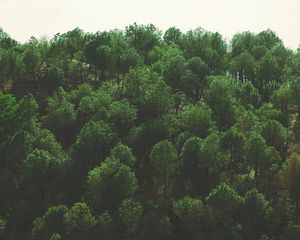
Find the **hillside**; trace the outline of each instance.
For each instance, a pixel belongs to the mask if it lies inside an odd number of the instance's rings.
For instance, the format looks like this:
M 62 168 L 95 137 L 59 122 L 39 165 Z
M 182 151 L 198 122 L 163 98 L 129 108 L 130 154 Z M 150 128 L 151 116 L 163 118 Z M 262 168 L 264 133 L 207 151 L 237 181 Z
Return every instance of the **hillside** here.
M 153 25 L 132 24 L 124 30 L 90 33 L 78 29 L 55 35 L 51 40 L 31 38 L 27 43 L 18 43 L 0 28 L 0 239 L 78 240 L 87 239 L 167 240 L 196 239 L 217 240 L 300 239 L 300 47 L 296 52 L 286 48 L 275 32 L 268 30 L 256 34 L 249 32 L 237 33 L 228 43 L 220 34 L 199 28 L 184 33 L 174 26 L 163 33 Z

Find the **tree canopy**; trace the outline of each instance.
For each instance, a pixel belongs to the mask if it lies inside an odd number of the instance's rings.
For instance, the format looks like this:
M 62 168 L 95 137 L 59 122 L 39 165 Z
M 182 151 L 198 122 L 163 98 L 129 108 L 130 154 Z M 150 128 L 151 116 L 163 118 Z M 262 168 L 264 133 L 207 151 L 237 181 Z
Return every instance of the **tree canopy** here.
M 183 32 L 175 26 L 163 32 L 152 24 L 140 24 L 134 23 L 121 30 L 101 31 L 89 33 L 77 28 L 65 33 L 58 33 L 51 40 L 31 38 L 25 43 L 18 43 L 0 28 L 0 239 L 72 240 L 87 239 L 165 240 L 198 239 L 218 240 L 299 239 L 300 233 L 300 48 L 296 51 L 287 48 L 273 30 L 266 30 L 259 33 L 238 32 L 229 41 L 218 33 L 199 28 Z

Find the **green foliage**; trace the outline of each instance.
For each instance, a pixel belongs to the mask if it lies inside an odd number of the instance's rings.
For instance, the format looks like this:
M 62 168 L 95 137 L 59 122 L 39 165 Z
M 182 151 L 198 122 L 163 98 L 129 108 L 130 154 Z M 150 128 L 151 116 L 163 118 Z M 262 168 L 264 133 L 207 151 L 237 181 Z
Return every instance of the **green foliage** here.
M 181 44 L 182 36 L 183 35 L 181 31 L 179 31 L 181 30 L 175 27 L 170 27 L 172 28 L 167 29 L 165 33 L 164 34 L 163 38 L 165 42 L 169 45 L 174 44 L 180 45 Z
M 224 77 L 213 77 L 209 84 L 209 89 L 206 95 L 206 101 L 212 110 L 214 114 L 214 118 L 219 129 L 220 130 L 226 130 L 230 128 L 233 124 L 235 119 L 235 110 L 234 106 L 235 102 L 235 99 L 233 95 L 233 86 L 231 80 Z
M 48 199 L 49 202 L 54 202 L 57 198 L 61 190 L 61 185 L 60 181 L 62 174 L 62 165 L 63 163 L 61 159 L 56 159 L 44 150 L 35 149 L 32 153 L 28 155 L 28 156 L 24 162 L 24 177 L 22 181 L 21 189 L 25 192 L 30 201 L 41 201 L 41 199 Z
M 270 225 L 270 220 L 272 209 L 269 205 L 268 201 L 266 200 L 264 196 L 255 189 L 254 189 L 246 193 L 244 200 L 243 211 L 242 209 L 243 217 L 243 230 L 245 231 L 245 235 L 250 239 L 257 239 L 267 232 L 268 228 Z
M 259 175 L 260 171 L 264 169 L 266 169 L 270 167 L 270 157 L 271 151 L 270 153 L 270 148 L 267 146 L 265 141 L 261 135 L 257 133 L 253 133 L 249 139 L 248 141 L 247 148 L 246 156 L 249 166 L 253 168 L 255 176 L 255 181 L 256 187 L 258 187 Z
M 76 113 L 74 107 L 74 105 L 68 101 L 68 95 L 64 90 L 64 89 L 60 87 L 54 94 L 53 97 L 48 99 L 48 106 L 46 111 L 47 111 L 45 118 L 45 125 L 50 129 L 56 133 L 58 134 L 58 132 L 63 132 L 62 135 L 66 135 L 65 131 L 69 131 L 72 126 L 72 125 L 76 119 Z
M 141 114 L 149 118 L 155 118 L 160 117 L 169 112 L 173 106 L 173 96 L 172 96 L 170 87 L 163 81 L 160 80 L 150 85 L 145 94 L 145 98 L 142 111 L 141 110 Z
M 18 43 L 0 28 L 0 239 L 110 239 L 162 240 L 175 239 L 234 239 L 299 239 L 298 225 L 300 217 L 299 165 L 300 117 L 300 49 L 293 51 L 286 48 L 274 31 L 268 30 L 258 33 L 244 32 L 238 33 L 228 42 L 218 33 L 199 28 L 184 33 L 175 27 L 169 28 L 164 34 L 152 24 L 141 25 L 135 23 L 122 30 L 87 33 L 77 28 L 62 34 L 56 34 L 51 40 L 31 38 L 25 43 Z
M 283 157 L 285 153 L 287 137 L 287 131 L 278 121 L 274 120 L 269 120 L 263 125 L 262 130 L 262 135 L 266 141 L 267 145 L 275 147 L 276 149 L 281 155 Z
M 1 216 L 0 221 L 0 236 L 2 237 L 4 234 L 6 222 Z
M 56 66 L 53 66 L 49 68 L 45 74 L 45 75 L 42 81 L 43 87 L 45 87 L 50 92 L 51 92 L 61 86 L 64 86 L 65 82 L 64 70 Z
M 150 156 L 150 161 L 152 166 L 155 170 L 155 176 L 154 180 L 158 186 L 158 190 L 162 185 L 162 194 L 164 199 L 168 196 L 171 190 L 172 184 L 173 179 L 178 170 L 180 163 L 177 154 L 176 150 L 172 143 L 167 140 L 164 140 L 154 145 L 151 151 Z M 157 191 L 160 192 L 160 190 Z
M 111 161 L 113 160 L 109 159 L 103 162 L 102 162 L 100 166 L 96 167 L 88 173 L 86 182 L 87 186 L 87 190 L 86 197 L 89 204 L 98 212 L 105 210 L 109 210 L 113 209 L 119 205 L 124 199 L 129 198 L 133 196 L 137 189 L 137 181 L 134 174 L 129 167 L 123 164 L 118 160 Z
M 220 141 L 220 146 L 223 151 L 228 154 L 228 162 L 226 167 L 229 173 L 231 183 L 233 183 L 234 175 L 235 174 L 240 173 L 242 170 L 243 158 L 243 154 L 245 146 L 245 136 L 241 133 L 234 127 L 232 127 L 228 130 L 221 136 Z
M 5 135 L 6 132 L 13 130 L 14 129 L 10 129 L 10 124 L 14 119 L 17 116 L 15 116 L 18 106 L 15 97 L 9 94 L 5 94 L 1 93 L 0 96 L 0 129 L 1 139 L 3 139 Z
M 72 147 L 72 154 L 75 165 L 77 162 L 83 164 L 87 166 L 87 169 L 90 169 L 95 166 L 102 161 L 106 157 L 110 150 L 115 144 L 117 140 L 116 135 L 107 124 L 102 121 L 93 121 L 91 120 L 85 124 L 79 133 L 73 146 Z
M 68 209 L 67 207 L 63 205 L 59 205 L 59 206 L 50 207 L 41 218 L 36 218 L 33 223 L 32 235 L 33 239 L 50 239 L 52 238 L 54 234 L 63 234 L 64 232 L 63 222 L 64 216 L 67 213 Z
M 206 198 L 206 201 L 211 212 L 211 216 L 213 220 L 212 222 L 214 231 L 213 233 L 220 238 L 225 237 L 229 239 L 241 239 L 241 227 L 238 221 L 240 217 L 240 215 L 244 200 L 234 189 L 225 183 L 222 183 L 212 190 Z
M 300 78 L 296 77 L 292 79 L 291 84 L 291 89 L 293 102 L 298 106 L 296 107 L 299 107 L 300 101 L 300 97 L 299 93 L 300 87 Z
M 193 223 L 193 224 L 197 221 L 199 221 L 199 219 L 203 213 L 203 204 L 201 200 L 188 197 L 184 197 L 183 199 L 180 199 L 173 204 L 173 210 L 176 215 L 177 215 L 187 228 Z
M 181 157 L 183 162 L 182 165 L 182 169 L 185 176 L 194 177 L 198 175 L 198 172 L 202 158 L 201 147 L 202 141 L 200 138 L 196 137 L 192 137 L 188 139 L 187 140 L 184 144 L 181 151 Z M 205 168 L 207 166 L 201 166 Z
M 56 233 L 52 234 L 52 235 L 50 239 L 51 240 L 60 240 L 63 238 L 59 235 L 61 234 Z
M 257 89 L 258 88 L 255 88 L 251 82 L 247 82 L 243 84 L 242 84 L 238 90 L 238 96 L 241 100 L 243 105 L 251 104 L 252 106 L 256 108 L 260 105 L 261 97 Z
M 120 207 L 118 209 L 120 218 L 122 223 L 125 228 L 125 233 L 128 234 L 133 234 L 137 229 L 141 218 L 143 214 L 143 208 L 140 203 L 133 199 L 125 199 L 122 203 Z
M 133 167 L 136 161 L 136 159 L 133 155 L 132 151 L 128 146 L 124 145 L 121 143 L 120 143 L 116 145 L 111 151 L 110 157 L 118 160 L 122 163 L 130 167 Z
M 65 227 L 66 231 L 66 239 L 70 239 L 79 240 L 83 238 L 87 238 L 92 239 L 93 235 L 93 231 L 95 226 L 97 222 L 96 218 L 91 214 L 91 209 L 85 204 L 87 203 L 75 203 L 73 207 L 72 207 L 64 214 L 63 219 L 63 223 Z
M 187 131 L 188 131 L 194 135 L 201 137 L 206 137 L 208 134 L 211 127 L 213 127 L 212 115 L 212 111 L 211 110 L 207 105 L 203 104 L 199 104 L 195 105 L 187 106 L 180 114 L 182 119 L 183 125 L 183 129 Z
M 108 110 L 107 111 L 107 122 L 111 125 L 113 130 L 117 133 L 122 136 L 129 131 L 129 129 L 133 126 L 137 116 L 137 111 L 135 107 L 131 105 L 130 104 L 127 100 L 123 100 L 121 101 L 115 101 L 110 105 Z
M 91 86 L 87 83 L 84 83 L 80 85 L 75 89 L 70 92 L 69 98 L 72 103 L 76 106 L 78 107 L 80 102 L 81 102 L 81 99 L 86 96 L 90 96 L 93 92 L 93 90 Z
M 160 40 L 161 33 L 160 32 L 155 26 L 151 24 L 147 25 L 139 25 L 135 23 L 126 27 L 126 36 L 129 40 L 129 42 L 142 56 L 146 57 L 148 52 L 155 46 L 159 44 Z
M 223 183 L 219 185 L 214 189 L 213 189 L 207 197 L 206 200 L 209 206 L 210 206 L 218 213 L 216 214 L 221 214 L 221 217 L 225 217 L 234 215 L 238 214 L 239 210 L 240 210 L 243 203 L 243 199 L 235 190 L 225 183 Z
M 294 216 L 296 221 L 299 219 L 300 213 L 299 207 L 300 195 L 299 187 L 300 169 L 300 160 L 299 155 L 295 154 L 293 154 L 288 160 L 286 168 L 284 172 L 285 181 L 286 181 L 287 188 L 290 194 L 295 205 L 295 212 Z

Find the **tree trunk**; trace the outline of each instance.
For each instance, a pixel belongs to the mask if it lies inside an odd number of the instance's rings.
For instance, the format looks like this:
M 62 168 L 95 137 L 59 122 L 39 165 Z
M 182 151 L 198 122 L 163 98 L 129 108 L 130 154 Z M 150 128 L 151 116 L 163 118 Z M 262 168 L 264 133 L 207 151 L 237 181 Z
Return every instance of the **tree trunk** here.
M 298 223 L 299 215 L 299 200 L 298 196 L 295 200 L 295 223 Z
M 254 169 L 255 173 L 255 187 L 258 188 L 258 168 L 256 164 Z

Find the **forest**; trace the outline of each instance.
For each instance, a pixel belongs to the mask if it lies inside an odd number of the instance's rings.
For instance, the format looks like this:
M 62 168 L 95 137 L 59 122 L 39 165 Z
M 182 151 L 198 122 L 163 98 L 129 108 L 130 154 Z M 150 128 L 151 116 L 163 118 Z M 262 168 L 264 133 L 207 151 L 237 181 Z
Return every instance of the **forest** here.
M 218 33 L 199 28 L 184 33 L 174 26 L 163 32 L 152 24 L 144 25 L 135 23 L 122 30 L 100 31 L 92 34 L 77 28 L 65 33 L 58 33 L 51 39 L 31 37 L 25 44 L 16 41 L 0 28 L 0 239 L 17 240 L 202 240 L 300 240 L 300 50 L 288 49 L 274 31 L 268 30 L 258 33 L 238 32 L 229 40 Z

